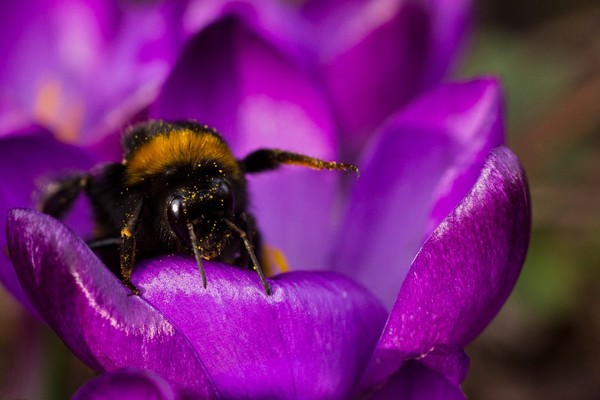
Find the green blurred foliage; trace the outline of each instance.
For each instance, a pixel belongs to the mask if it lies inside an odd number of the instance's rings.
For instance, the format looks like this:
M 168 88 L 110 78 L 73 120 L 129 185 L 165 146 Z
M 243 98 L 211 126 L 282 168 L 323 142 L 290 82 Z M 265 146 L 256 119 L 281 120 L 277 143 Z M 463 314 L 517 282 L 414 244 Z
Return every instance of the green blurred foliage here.
M 600 18 L 600 3 L 589 1 L 533 1 L 529 2 L 488 0 L 480 2 L 480 22 L 473 36 L 468 57 L 459 74 L 464 77 L 491 73 L 501 78 L 506 92 L 508 120 L 508 143 L 521 160 L 528 174 L 532 198 L 533 224 L 529 254 L 513 295 L 495 320 L 467 351 L 472 358 L 471 371 L 463 388 L 470 399 L 600 399 Z
M 568 84 L 570 76 L 570 67 L 567 56 L 558 49 L 534 49 L 517 33 L 486 27 L 480 27 L 472 40 L 471 52 L 467 63 L 461 72 L 461 76 L 466 78 L 482 74 L 491 74 L 501 78 L 507 97 L 506 105 L 509 133 L 513 135 L 519 132 L 513 128 L 540 111 Z

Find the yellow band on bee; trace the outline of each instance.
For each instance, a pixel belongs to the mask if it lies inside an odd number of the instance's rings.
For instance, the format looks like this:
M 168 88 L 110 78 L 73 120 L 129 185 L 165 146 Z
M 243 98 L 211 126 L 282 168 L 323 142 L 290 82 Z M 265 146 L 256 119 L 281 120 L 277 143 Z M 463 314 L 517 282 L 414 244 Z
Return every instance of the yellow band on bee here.
M 182 165 L 188 165 L 192 167 L 203 165 L 207 162 L 211 161 L 223 166 L 232 172 L 236 178 L 240 175 L 239 168 L 235 158 L 226 144 L 217 137 L 211 134 L 202 132 L 194 132 L 190 130 L 174 130 L 168 133 L 156 136 L 136 149 L 131 158 L 124 161 L 126 168 L 127 184 L 135 184 L 149 176 L 163 172 L 167 167 Z

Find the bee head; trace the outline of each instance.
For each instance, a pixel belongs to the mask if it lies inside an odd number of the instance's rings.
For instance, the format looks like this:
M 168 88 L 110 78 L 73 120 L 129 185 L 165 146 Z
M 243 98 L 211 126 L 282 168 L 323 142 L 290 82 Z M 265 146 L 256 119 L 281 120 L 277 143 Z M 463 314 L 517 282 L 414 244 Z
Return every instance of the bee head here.
M 219 253 L 227 228 L 224 220 L 233 218 L 235 207 L 235 200 L 233 188 L 226 179 L 219 177 L 213 177 L 203 181 L 202 184 L 183 187 L 177 190 L 169 197 L 167 207 L 167 220 L 172 231 L 186 247 L 192 248 L 194 241 L 201 251 L 205 252 L 204 256 L 209 257 L 214 253 Z

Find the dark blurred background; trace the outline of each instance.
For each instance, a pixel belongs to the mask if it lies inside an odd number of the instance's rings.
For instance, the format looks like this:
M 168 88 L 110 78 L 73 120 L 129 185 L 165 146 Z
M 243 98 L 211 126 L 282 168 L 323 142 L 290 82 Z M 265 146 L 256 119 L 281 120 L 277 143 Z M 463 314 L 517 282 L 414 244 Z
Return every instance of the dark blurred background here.
M 587 0 L 560 1 L 556 0 L 488 0 L 480 2 L 478 26 L 461 74 L 467 76 L 487 72 L 499 75 L 505 84 L 507 99 L 509 145 L 522 160 L 529 177 L 533 207 L 533 228 L 528 258 L 515 291 L 497 318 L 467 350 L 472 359 L 471 370 L 464 387 L 469 398 L 489 400 L 512 399 L 600 399 L 600 2 Z
M 552 399 L 600 399 L 600 3 L 592 0 L 486 0 L 478 2 L 478 23 L 460 71 L 461 77 L 489 73 L 500 76 L 504 82 L 507 98 L 509 145 L 521 159 L 528 173 L 533 201 L 533 231 L 528 259 L 514 293 L 494 322 L 467 350 L 472 359 L 471 370 L 463 388 L 470 399 L 493 400 Z M 70 355 L 53 333 L 25 315 L 4 290 L 0 290 L 0 347 L 3 358 L 0 362 L 2 396 L 34 399 L 67 398 L 93 373 Z M 50 372 L 46 365 L 54 365 Z

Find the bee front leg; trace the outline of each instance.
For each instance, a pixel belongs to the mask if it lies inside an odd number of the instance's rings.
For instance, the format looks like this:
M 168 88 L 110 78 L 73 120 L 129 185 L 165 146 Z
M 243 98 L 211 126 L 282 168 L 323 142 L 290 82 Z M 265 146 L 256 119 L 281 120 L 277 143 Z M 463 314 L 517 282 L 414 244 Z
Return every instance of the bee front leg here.
M 74 174 L 46 184 L 44 188 L 37 206 L 38 210 L 59 219 L 62 218 L 73 205 L 82 190 L 86 188 L 91 178 L 89 174 Z
M 236 225 L 231 221 L 227 219 L 224 219 L 225 223 L 234 231 L 238 234 L 241 239 L 252 262 L 254 270 L 257 272 L 262 285 L 267 295 L 272 295 L 272 291 L 271 287 L 267 281 L 259 262 L 256 256 L 255 251 L 251 242 L 248 238 L 247 233 Z
M 126 227 L 121 230 L 120 251 L 120 258 L 121 278 L 123 283 L 131 290 L 133 295 L 139 295 L 140 293 L 139 289 L 131 282 L 131 277 L 135 263 L 136 241 L 131 231 Z
M 126 218 L 125 225 L 120 233 L 120 244 L 119 248 L 121 276 L 122 282 L 131 290 L 133 295 L 139 295 L 140 293 L 139 289 L 131 282 L 131 276 L 135 265 L 136 245 L 136 240 L 134 234 L 140 215 L 142 206 L 142 201 L 141 200 L 134 202 L 133 211 L 130 213 L 126 213 Z

